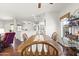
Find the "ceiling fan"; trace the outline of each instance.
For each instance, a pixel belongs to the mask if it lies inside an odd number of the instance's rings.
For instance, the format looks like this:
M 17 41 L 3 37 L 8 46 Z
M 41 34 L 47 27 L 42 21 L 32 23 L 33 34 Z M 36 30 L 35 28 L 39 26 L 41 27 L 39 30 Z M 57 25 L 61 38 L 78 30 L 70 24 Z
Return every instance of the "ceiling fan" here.
M 42 3 L 38 3 L 38 8 L 41 8 Z M 52 4 L 54 3 L 50 3 L 48 4 Z

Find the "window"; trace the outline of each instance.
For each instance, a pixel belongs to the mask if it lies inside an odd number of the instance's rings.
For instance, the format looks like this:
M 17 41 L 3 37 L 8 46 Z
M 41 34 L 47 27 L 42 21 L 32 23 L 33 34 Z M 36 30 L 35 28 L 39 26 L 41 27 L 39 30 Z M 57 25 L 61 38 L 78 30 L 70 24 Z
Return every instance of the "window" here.
M 4 28 L 0 28 L 0 34 L 3 34 L 4 32 Z
M 10 24 L 10 30 L 14 31 L 14 25 L 12 24 Z
M 20 31 L 22 30 L 22 26 L 18 25 L 17 27 L 19 32 Z

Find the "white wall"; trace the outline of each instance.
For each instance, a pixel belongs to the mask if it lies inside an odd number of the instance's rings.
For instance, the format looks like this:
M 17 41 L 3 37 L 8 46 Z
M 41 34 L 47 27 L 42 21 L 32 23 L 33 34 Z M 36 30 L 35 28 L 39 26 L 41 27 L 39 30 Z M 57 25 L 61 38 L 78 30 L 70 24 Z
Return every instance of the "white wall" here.
M 34 32 L 32 24 L 27 24 L 30 22 L 26 21 L 25 22 L 25 23 L 22 27 L 22 29 L 27 29 L 27 31 L 24 30 L 18 31 L 18 28 L 16 31 L 16 36 L 19 40 L 23 41 L 23 36 L 21 36 L 25 33 L 26 33 L 28 37 L 29 37 L 35 34 L 35 30 Z M 17 20 L 16 23 L 22 25 L 24 21 L 25 20 Z M 27 20 L 27 19 L 26 18 L 26 20 Z
M 61 11 L 60 16 L 60 17 L 69 12 L 72 14 L 73 14 L 73 12 L 77 9 L 79 9 L 79 3 L 72 3 L 66 7 L 63 7 L 65 8 Z
M 10 24 L 13 24 L 13 21 L 0 21 L 0 28 L 4 28 L 5 33 L 6 32 L 9 32 L 10 28 Z
M 47 12 L 47 13 L 45 13 L 45 17 L 44 17 L 46 19 L 46 35 L 49 35 L 51 37 L 52 34 L 53 34 L 53 32 L 57 32 L 60 35 L 60 20 L 58 18 L 59 13 L 54 13 L 54 12 Z M 29 38 L 31 36 L 35 34 L 35 31 L 32 29 L 33 27 L 31 25 L 28 25 L 27 23 L 25 27 L 28 27 L 29 30 L 28 31 L 19 31 L 20 32 L 16 31 L 17 33 L 16 37 L 22 41 L 24 40 L 22 39 L 22 34 L 25 32 L 26 32 Z M 10 28 L 10 25 L 12 22 L 9 22 L 9 21 L 8 22 L 5 21 L 5 22 L 1 23 L 4 24 L 1 27 L 4 27 L 6 33 L 7 31 L 9 31 Z M 21 20 L 19 20 L 20 22 L 17 21 L 16 23 L 19 23 L 22 22 L 23 20 L 21 21 Z M 3 26 L 4 25 L 4 26 Z
M 54 12 L 50 12 L 52 11 L 45 13 L 46 15 L 45 14 L 46 24 L 46 34 L 50 36 L 50 38 L 53 32 L 57 32 L 59 35 L 60 38 L 61 36 L 61 25 L 59 17 L 63 16 L 65 13 L 70 12 L 71 12 L 71 14 L 77 9 L 79 8 L 79 4 L 69 4 L 68 6 L 64 7 L 64 8 L 60 13 Z M 28 35 L 30 36 L 33 35 L 33 31 L 28 31 L 27 34 Z M 28 25 L 28 27 L 29 27 L 29 26 Z M 30 33 L 30 34 L 29 35 L 29 33 Z M 60 39 L 61 41 L 61 38 Z
M 51 35 L 54 33 L 52 32 L 57 32 L 60 37 L 60 20 L 58 18 L 59 13 L 49 12 L 47 12 L 47 14 L 46 12 L 44 17 L 46 20 L 46 35 L 49 35 L 51 38 Z M 35 34 L 36 33 L 33 29 L 32 25 L 30 23 L 30 25 L 26 23 L 25 27 L 28 28 L 28 31 L 25 31 L 17 32 L 18 34 L 22 34 L 17 36 L 21 41 L 23 41 L 22 36 L 23 33 L 25 32 L 28 36 L 29 37 Z M 19 23 L 22 22 L 21 20 Z M 26 20 L 26 22 L 27 22 L 27 21 Z
M 57 32 L 60 36 L 60 20 L 58 18 L 58 14 L 60 13 L 55 13 L 49 12 L 51 13 L 47 13 L 46 16 L 46 34 L 50 36 L 54 33 L 52 32 Z
M 60 13 L 55 13 L 50 11 L 50 12 L 45 13 L 44 19 L 45 17 L 46 21 L 46 34 L 50 36 L 51 38 L 51 35 L 54 33 L 52 32 L 57 32 L 60 36 L 60 20 L 58 18 L 58 14 Z M 27 33 L 31 33 L 31 30 L 30 31 Z M 31 36 L 32 34 L 29 35 Z M 28 25 L 28 27 L 29 27 L 29 26 Z

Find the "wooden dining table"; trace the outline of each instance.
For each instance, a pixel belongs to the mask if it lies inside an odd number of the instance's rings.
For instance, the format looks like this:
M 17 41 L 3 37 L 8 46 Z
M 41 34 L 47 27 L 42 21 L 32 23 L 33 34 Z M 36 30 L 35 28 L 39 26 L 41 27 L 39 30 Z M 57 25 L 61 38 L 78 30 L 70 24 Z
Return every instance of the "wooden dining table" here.
M 29 39 L 25 41 L 18 46 L 17 51 L 19 53 L 20 56 L 22 51 L 26 46 L 30 45 L 31 43 L 36 41 L 37 42 L 37 41 L 45 41 L 51 44 L 53 46 L 58 50 L 58 55 L 60 56 L 61 55 L 63 54 L 63 52 L 60 46 L 57 42 L 51 39 L 48 35 L 42 35 L 43 36 L 43 39 L 42 38 L 40 38 L 40 36 L 38 37 L 38 35 L 33 35 Z M 38 37 L 38 38 L 37 38 Z M 51 50 L 50 50 L 51 51 Z

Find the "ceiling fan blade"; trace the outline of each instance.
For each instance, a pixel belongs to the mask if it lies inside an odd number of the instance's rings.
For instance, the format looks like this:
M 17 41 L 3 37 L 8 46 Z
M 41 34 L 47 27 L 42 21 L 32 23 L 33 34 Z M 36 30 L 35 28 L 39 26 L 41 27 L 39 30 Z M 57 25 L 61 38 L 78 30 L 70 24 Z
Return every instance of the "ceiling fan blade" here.
M 41 3 L 38 3 L 38 8 L 41 8 Z

